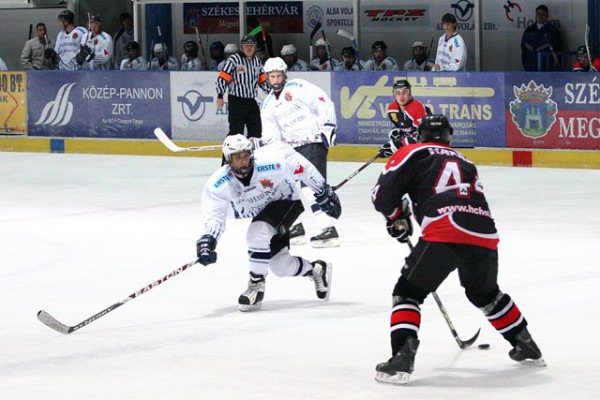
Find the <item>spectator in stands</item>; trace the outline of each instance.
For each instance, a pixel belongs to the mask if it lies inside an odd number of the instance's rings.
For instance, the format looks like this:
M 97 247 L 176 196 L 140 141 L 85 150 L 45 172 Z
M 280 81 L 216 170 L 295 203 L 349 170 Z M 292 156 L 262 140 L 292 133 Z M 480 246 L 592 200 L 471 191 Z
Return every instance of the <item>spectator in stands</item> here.
M 209 49 L 209 54 L 210 58 L 208 61 L 208 67 L 207 69 L 212 71 L 219 70 L 219 66 L 226 58 L 224 51 L 225 47 L 221 41 L 215 41 L 210 44 Z M 236 46 L 236 52 L 237 50 L 237 44 Z
M 46 49 L 51 45 L 51 41 L 47 35 L 47 29 L 44 23 L 41 22 L 36 25 L 36 36 L 26 42 L 22 51 L 20 60 L 22 65 L 25 70 L 41 70 L 46 69 L 44 54 Z
M 600 72 L 600 58 L 596 58 L 590 53 L 589 56 L 585 44 L 578 47 L 576 52 L 577 56 L 577 60 L 574 65 L 572 70 L 575 72 Z M 592 57 L 592 63 L 590 63 L 589 57 Z
M 114 34 L 114 47 L 113 51 L 114 65 L 115 69 L 119 69 L 123 60 L 129 58 L 129 52 L 126 47 L 130 42 L 134 41 L 134 28 L 132 15 L 127 12 L 125 12 L 120 15 L 121 28 Z
M 315 43 L 317 57 L 311 60 L 310 67 L 311 70 L 324 71 L 334 71 L 340 63 L 339 61 L 331 57 L 330 48 L 329 42 L 322 38 L 319 38 Z
M 364 70 L 373 71 L 373 70 L 392 71 L 398 71 L 398 65 L 395 59 L 387 55 L 387 44 L 383 41 L 377 41 L 373 43 L 371 48 L 373 56 L 365 63 Z
M 287 65 L 288 71 L 308 71 L 309 69 L 308 64 L 303 60 L 299 59 L 297 55 L 297 51 L 296 47 L 292 44 L 287 44 L 282 47 L 281 52 L 281 56 L 284 61 Z
M 538 54 L 544 52 L 548 52 L 553 55 L 547 61 L 542 63 L 540 71 L 550 71 L 559 69 L 554 57 L 560 49 L 560 32 L 552 23 L 548 22 L 549 13 L 547 5 L 539 5 L 536 9 L 536 22 L 526 28 L 523 34 L 521 44 L 522 55 L 521 56 L 523 67 L 525 71 L 538 71 Z
M 6 64 L 2 58 L 0 56 L 0 71 L 7 71 L 8 69 Z
M 434 65 L 434 61 L 428 58 L 427 49 L 425 43 L 421 41 L 415 41 L 412 46 L 412 50 L 413 58 L 405 62 L 403 70 L 408 71 L 431 71 Z
M 125 48 L 128 53 L 128 57 L 122 60 L 120 66 L 120 70 L 147 70 L 147 63 L 145 59 L 140 56 L 140 47 L 139 43 L 135 41 L 132 41 L 127 44 Z
M 447 13 L 442 16 L 442 23 L 445 33 L 439 38 L 435 62 L 432 71 L 465 71 L 467 62 L 467 49 L 463 38 L 457 33 L 456 28 L 457 22 L 456 18 L 453 14 Z
M 356 57 L 356 50 L 352 47 L 344 47 L 341 52 L 341 56 L 342 62 L 338 64 L 335 70 L 338 71 L 358 71 L 363 70 L 364 64 L 361 60 Z
M 263 63 L 267 58 L 275 56 L 274 55 L 273 45 L 271 36 L 265 31 L 257 18 L 253 16 L 247 18 L 247 24 L 248 32 L 252 34 L 255 38 L 257 42 L 256 48 L 257 53 L 261 47 L 266 53 Z

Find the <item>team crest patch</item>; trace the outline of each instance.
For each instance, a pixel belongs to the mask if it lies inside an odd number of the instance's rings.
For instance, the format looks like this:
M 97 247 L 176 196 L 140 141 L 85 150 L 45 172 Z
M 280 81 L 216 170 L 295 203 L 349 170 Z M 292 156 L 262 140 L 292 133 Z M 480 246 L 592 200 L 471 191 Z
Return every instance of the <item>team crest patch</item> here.
M 76 33 L 73 34 L 73 39 L 77 39 L 78 38 L 78 34 Z
M 266 189 L 272 189 L 274 185 L 272 181 L 273 180 L 267 179 L 262 179 L 260 182 L 263 188 Z
M 285 92 L 285 96 L 284 94 L 285 100 L 289 102 L 293 100 L 293 97 L 291 93 L 289 92 Z
M 551 98 L 553 91 L 553 87 L 545 88 L 543 84 L 537 85 L 532 79 L 526 87 L 524 83 L 519 87 L 514 86 L 513 89 L 516 98 L 510 104 L 510 111 L 513 121 L 524 136 L 532 138 L 540 138 L 546 135 L 556 121 L 556 115 L 558 111 L 557 104 Z
M 239 73 L 244 73 L 246 70 L 246 68 L 242 65 L 238 65 L 236 71 Z
M 294 174 L 300 174 L 304 172 L 304 168 L 302 164 L 298 163 L 294 171 Z

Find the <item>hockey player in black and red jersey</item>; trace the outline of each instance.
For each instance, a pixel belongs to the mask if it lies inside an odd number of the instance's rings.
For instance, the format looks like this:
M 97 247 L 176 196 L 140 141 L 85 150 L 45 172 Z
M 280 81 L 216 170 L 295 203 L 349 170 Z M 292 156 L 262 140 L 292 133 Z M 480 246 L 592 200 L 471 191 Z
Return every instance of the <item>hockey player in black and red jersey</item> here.
M 394 127 L 389 133 L 389 141 L 379 148 L 379 154 L 383 157 L 389 157 L 399 148 L 408 144 L 413 144 L 418 142 L 418 137 L 417 130 L 424 116 L 431 113 L 422 103 L 412 97 L 411 84 L 406 80 L 397 80 L 393 86 L 393 91 L 394 101 L 388 105 L 388 116 Z
M 425 116 L 419 127 L 420 143 L 404 146 L 391 157 L 372 192 L 372 200 L 376 210 L 384 215 L 388 234 L 405 244 L 412 232 L 411 214 L 408 196 L 416 219 L 421 226 L 422 236 L 407 258 L 393 292 L 393 306 L 390 323 L 391 331 L 392 358 L 376 366 L 376 380 L 383 383 L 404 384 L 408 382 L 419 343 L 418 336 L 421 319 L 421 305 L 429 293 L 434 292 L 450 273 L 456 268 L 461 283 L 470 302 L 482 311 L 490 323 L 513 347 L 508 354 L 511 359 L 526 364 L 545 366 L 541 352 L 528 331 L 526 320 L 509 295 L 501 291 L 497 283 L 498 267 L 498 236 L 476 167 L 472 162 L 449 146 L 452 128 L 444 115 Z

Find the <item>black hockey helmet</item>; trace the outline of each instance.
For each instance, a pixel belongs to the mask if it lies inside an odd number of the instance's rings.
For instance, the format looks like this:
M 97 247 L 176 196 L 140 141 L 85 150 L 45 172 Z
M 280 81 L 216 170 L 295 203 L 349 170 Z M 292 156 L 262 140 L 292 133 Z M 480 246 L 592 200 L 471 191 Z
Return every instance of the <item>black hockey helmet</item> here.
M 371 49 L 372 50 L 380 50 L 385 51 L 387 50 L 387 46 L 384 41 L 375 41 L 372 46 Z
M 445 116 L 441 114 L 436 114 L 432 115 L 427 115 L 423 117 L 419 126 L 418 130 L 421 142 L 437 142 L 449 145 L 450 141 L 450 137 L 453 133 L 453 129 Z
M 395 82 L 393 86 L 393 92 L 394 92 L 399 89 L 406 89 L 411 90 L 411 85 L 409 81 L 407 80 L 399 80 Z
M 127 51 L 131 51 L 134 50 L 139 52 L 140 48 L 140 46 L 138 42 L 134 41 L 131 41 L 126 44 L 125 48 Z
M 255 45 L 256 47 L 257 42 L 256 38 L 253 36 L 249 34 L 245 34 L 240 41 L 242 45 L 246 44 L 247 45 Z
M 576 49 L 577 58 L 587 57 L 588 56 L 587 49 L 585 45 L 581 45 Z
M 341 56 L 344 57 L 356 57 L 356 53 L 354 48 L 352 47 L 344 47 L 341 52 Z
M 70 10 L 67 9 L 59 13 L 58 18 L 59 19 L 67 22 L 68 23 L 73 23 L 74 21 L 74 13 Z
M 189 53 L 190 56 L 194 58 L 198 55 L 199 46 L 198 45 L 195 41 L 186 41 L 183 46 L 184 51 L 185 53 Z
M 90 18 L 89 22 L 91 23 L 93 22 L 102 23 L 102 17 L 99 15 L 92 15 Z

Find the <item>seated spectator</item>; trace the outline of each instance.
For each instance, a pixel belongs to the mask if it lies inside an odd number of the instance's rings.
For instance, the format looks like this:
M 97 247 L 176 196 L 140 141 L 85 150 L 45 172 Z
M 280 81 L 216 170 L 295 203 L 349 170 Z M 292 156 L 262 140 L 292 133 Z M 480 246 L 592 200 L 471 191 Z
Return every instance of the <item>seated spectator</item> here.
M 308 64 L 304 60 L 298 59 L 297 55 L 297 51 L 296 47 L 292 44 L 288 44 L 283 46 L 280 53 L 282 58 L 285 62 L 289 71 L 309 71 Z
M 408 71 L 413 71 L 417 70 L 424 71 L 431 71 L 434 64 L 433 60 L 429 59 L 427 55 L 427 49 L 425 43 L 421 41 L 415 41 L 412 46 L 412 50 L 413 58 L 405 62 L 403 70 Z
M 341 52 L 341 56 L 342 62 L 336 67 L 335 71 L 358 71 L 362 70 L 364 65 L 362 61 L 356 57 L 356 50 L 352 47 L 344 47 Z
M 222 70 L 226 60 L 232 55 L 238 52 L 239 48 L 237 44 L 233 43 L 230 43 L 225 46 L 224 51 L 224 56 L 225 58 L 218 64 L 217 68 L 218 72 Z
M 364 70 L 398 71 L 398 65 L 395 59 L 391 57 L 387 56 L 387 46 L 384 41 L 377 41 L 373 43 L 371 48 L 373 56 L 365 63 Z
M 206 70 L 203 61 L 198 57 L 199 48 L 198 44 L 194 41 L 186 41 L 183 46 L 184 54 L 182 55 L 181 68 L 182 71 L 201 71 Z
M 220 41 L 216 41 L 211 43 L 209 47 L 209 52 L 210 60 L 208 60 L 208 70 L 214 71 L 219 70 L 218 67 L 225 59 L 224 50 L 224 44 Z M 237 50 L 237 44 L 236 47 Z
M 326 71 L 334 71 L 335 69 L 340 63 L 339 61 L 331 57 L 329 43 L 322 38 L 319 38 L 315 43 L 317 57 L 311 60 L 310 67 L 311 70 Z
M 170 70 L 175 71 L 179 70 L 179 64 L 177 60 L 173 57 L 168 55 L 168 48 L 166 44 L 162 43 L 156 43 L 153 48 L 154 56 L 150 63 L 150 70 Z
M 600 71 L 600 58 L 595 58 L 591 53 L 588 55 L 592 57 L 592 62 L 590 65 L 590 60 L 588 56 L 586 45 L 582 45 L 577 48 L 577 60 L 574 65 L 572 70 L 575 72 L 596 72 Z
M 538 53 L 543 52 L 549 52 L 554 53 L 560 50 L 560 33 L 554 25 L 548 22 L 549 11 L 547 6 L 543 5 L 539 5 L 536 9 L 536 22 L 527 27 L 524 32 L 522 37 L 521 46 L 522 53 L 521 57 L 523 67 L 525 71 L 538 71 Z M 541 65 L 541 71 L 550 71 L 560 69 L 554 60 Z
M 121 61 L 119 70 L 147 70 L 147 63 L 145 59 L 140 56 L 140 46 L 138 42 L 134 41 L 131 41 L 124 47 L 127 52 L 127 57 Z
M 25 70 L 41 70 L 46 69 L 44 54 L 46 49 L 51 47 L 51 41 L 47 35 L 47 29 L 45 24 L 40 22 L 36 26 L 36 36 L 26 42 L 22 51 L 20 60 L 22 65 Z

